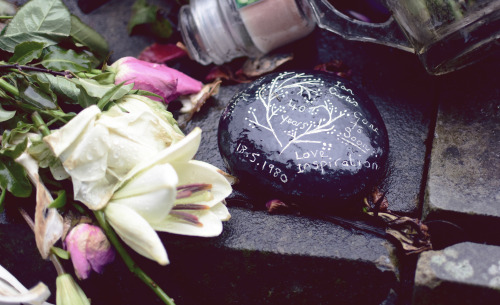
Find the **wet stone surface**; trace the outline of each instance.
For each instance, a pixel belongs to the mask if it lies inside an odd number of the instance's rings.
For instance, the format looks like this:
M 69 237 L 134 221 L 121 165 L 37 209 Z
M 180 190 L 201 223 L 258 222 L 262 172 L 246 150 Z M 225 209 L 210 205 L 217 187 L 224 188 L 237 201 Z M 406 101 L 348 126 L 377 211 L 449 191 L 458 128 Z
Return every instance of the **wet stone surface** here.
M 498 58 L 477 65 L 443 78 L 441 100 L 436 126 L 427 187 L 427 196 L 424 205 L 424 217 L 427 221 L 434 220 L 445 220 L 460 226 L 467 234 L 466 238 L 478 242 L 486 242 L 500 244 L 500 235 L 487 233 L 500 231 L 500 91 L 497 78 L 483 72 L 487 69 L 498 70 L 500 66 Z
M 500 247 L 467 242 L 454 245 L 441 251 L 432 251 L 421 253 L 417 266 L 413 299 L 413 305 L 425 305 L 432 304 L 436 305 L 461 304 L 500 304 Z
M 225 229 L 221 236 L 212 241 L 178 236 L 166 236 L 165 241 L 171 263 L 171 275 L 179 284 L 199 293 L 191 294 L 195 302 L 189 304 L 318 304 L 369 304 L 378 305 L 392 296 L 391 291 L 399 291 L 399 276 L 397 252 L 391 243 L 384 239 L 360 231 L 347 229 L 319 219 L 292 215 L 270 215 L 263 211 L 253 211 L 243 208 L 230 208 L 233 220 L 225 224 Z M 200 253 L 205 256 L 200 260 Z
M 221 153 L 229 169 L 242 183 L 267 192 L 268 196 L 292 200 L 307 207 L 317 203 L 338 207 L 340 202 L 364 195 L 379 183 L 383 177 L 386 169 L 389 142 L 386 129 L 378 110 L 366 94 L 353 83 L 329 73 L 310 71 L 292 72 L 273 73 L 261 78 L 232 98 L 220 119 L 218 140 Z

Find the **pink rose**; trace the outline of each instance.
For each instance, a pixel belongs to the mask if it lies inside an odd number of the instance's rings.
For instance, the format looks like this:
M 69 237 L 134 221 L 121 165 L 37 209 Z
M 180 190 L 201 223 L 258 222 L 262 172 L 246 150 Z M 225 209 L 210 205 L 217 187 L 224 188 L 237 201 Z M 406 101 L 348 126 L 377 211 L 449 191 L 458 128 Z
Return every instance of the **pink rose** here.
M 163 64 L 151 63 L 137 59 L 133 57 L 123 57 L 115 62 L 111 67 L 116 72 L 115 80 L 115 84 L 119 84 L 123 82 L 126 84 L 134 83 L 134 89 L 149 91 L 163 97 L 166 103 L 171 101 L 182 95 L 187 95 L 199 92 L 204 87 L 202 83 L 177 70 L 170 68 Z M 159 100 L 158 98 L 152 97 L 152 99 Z
M 66 249 L 70 252 L 72 261 L 76 275 L 80 279 L 87 279 L 92 271 L 93 270 L 99 273 L 102 273 L 104 266 L 113 261 L 115 257 L 115 253 L 108 240 L 100 227 L 83 223 L 74 227 L 67 236 L 65 240 Z

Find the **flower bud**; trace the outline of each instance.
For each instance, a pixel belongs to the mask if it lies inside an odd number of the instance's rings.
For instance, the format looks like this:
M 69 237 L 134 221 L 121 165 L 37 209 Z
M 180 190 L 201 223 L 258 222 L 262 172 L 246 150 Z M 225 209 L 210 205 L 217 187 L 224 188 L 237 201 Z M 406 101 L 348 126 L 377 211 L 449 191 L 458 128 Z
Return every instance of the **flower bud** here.
M 156 94 L 162 96 L 167 103 L 175 99 L 181 95 L 186 95 L 199 92 L 202 88 L 203 84 L 200 82 L 177 70 L 170 68 L 163 64 L 151 63 L 137 59 L 133 57 L 123 57 L 114 63 L 111 68 L 116 73 L 115 80 L 115 84 L 119 84 L 123 82 L 126 84 L 134 83 L 134 89 L 145 90 Z
M 79 279 L 87 279 L 92 271 L 93 270 L 99 273 L 102 273 L 104 266 L 113 261 L 115 257 L 115 253 L 108 240 L 100 227 L 82 223 L 73 228 L 65 239 L 66 248 L 70 252 L 72 261 L 76 275 Z
M 70 274 L 64 274 L 58 276 L 56 280 L 56 305 L 90 305 L 90 302 L 83 291 L 74 280 Z

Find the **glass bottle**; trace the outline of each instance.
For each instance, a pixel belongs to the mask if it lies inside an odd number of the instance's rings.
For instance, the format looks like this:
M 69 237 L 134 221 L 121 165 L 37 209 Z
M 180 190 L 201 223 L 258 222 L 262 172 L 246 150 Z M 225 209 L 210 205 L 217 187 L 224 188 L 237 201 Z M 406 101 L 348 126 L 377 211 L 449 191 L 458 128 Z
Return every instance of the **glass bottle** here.
M 301 38 L 312 32 L 316 24 L 311 8 L 306 0 L 191 0 L 189 5 L 183 6 L 179 13 L 179 28 L 186 47 L 191 58 L 205 65 L 212 63 L 219 64 L 230 61 L 235 58 L 244 56 L 257 57 L 279 47 Z

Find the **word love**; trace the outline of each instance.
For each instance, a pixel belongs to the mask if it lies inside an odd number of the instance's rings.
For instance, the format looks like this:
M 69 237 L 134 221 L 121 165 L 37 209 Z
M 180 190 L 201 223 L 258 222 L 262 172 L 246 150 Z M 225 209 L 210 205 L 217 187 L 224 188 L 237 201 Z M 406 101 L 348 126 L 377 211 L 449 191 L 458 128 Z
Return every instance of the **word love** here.
M 325 151 L 315 149 L 317 150 L 312 151 L 312 150 L 301 153 L 299 157 L 299 154 L 296 150 L 295 153 L 296 160 L 306 159 L 319 157 L 322 158 L 328 158 L 328 157 L 325 152 Z

